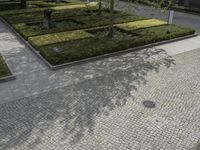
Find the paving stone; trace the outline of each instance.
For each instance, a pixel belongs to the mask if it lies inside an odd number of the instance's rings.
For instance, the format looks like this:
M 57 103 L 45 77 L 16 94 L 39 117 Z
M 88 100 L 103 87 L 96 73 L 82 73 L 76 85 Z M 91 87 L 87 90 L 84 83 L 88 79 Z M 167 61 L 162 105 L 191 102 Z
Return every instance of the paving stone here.
M 139 67 L 144 72 L 140 72 L 133 66 L 125 70 L 116 70 L 103 75 L 67 86 L 52 90 L 40 93 L 30 97 L 20 99 L 2 104 L 0 104 L 0 116 L 1 120 L 0 127 L 0 145 L 2 149 L 44 149 L 53 150 L 62 148 L 76 150 L 100 150 L 105 149 L 112 150 L 161 150 L 159 149 L 168 150 L 186 150 L 195 146 L 200 139 L 200 133 L 199 118 L 200 112 L 199 91 L 200 85 L 198 84 L 200 79 L 199 75 L 200 71 L 198 68 L 200 64 L 199 57 L 200 51 L 197 50 L 177 55 L 173 57 L 175 65 L 173 64 L 169 67 L 165 67 L 166 61 L 171 61 L 166 58 L 152 61 L 150 58 L 150 63 L 145 67 L 146 62 Z M 156 107 L 151 109 L 145 108 L 142 103 L 145 100 L 152 100 L 156 103 Z M 148 81 L 141 85 L 134 81 L 142 79 Z M 159 63 L 159 71 L 157 71 L 150 64 L 157 68 Z M 186 77 L 182 75 L 186 69 Z M 136 79 L 136 75 L 141 77 Z M 191 67 L 192 64 L 196 64 Z
M 9 87 L 8 83 L 0 83 L 0 103 L 3 102 L 7 102 L 9 100 L 13 100 L 14 98 L 14 94 L 13 96 L 12 92 Z

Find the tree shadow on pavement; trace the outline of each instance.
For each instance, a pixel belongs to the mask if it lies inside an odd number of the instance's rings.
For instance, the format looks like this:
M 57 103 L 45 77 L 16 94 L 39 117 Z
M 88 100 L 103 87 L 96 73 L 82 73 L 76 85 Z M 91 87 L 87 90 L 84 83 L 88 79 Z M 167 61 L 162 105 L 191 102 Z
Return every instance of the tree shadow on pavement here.
M 48 142 L 52 137 L 56 136 L 61 139 L 58 141 L 67 141 L 70 145 L 78 143 L 84 136 L 86 132 L 93 134 L 95 126 L 96 118 L 103 115 L 105 116 L 118 107 L 126 105 L 127 101 L 131 96 L 131 92 L 136 91 L 140 86 L 144 85 L 148 82 L 145 78 L 149 72 L 158 72 L 161 67 L 169 68 L 174 64 L 174 60 L 171 56 L 167 55 L 165 51 L 161 49 L 156 49 L 152 48 L 124 55 L 123 58 L 126 65 L 118 66 L 111 71 L 107 70 L 106 75 L 104 70 L 104 75 L 91 79 L 85 80 L 76 84 L 53 90 L 34 96 L 6 103 L 0 105 L 0 149 L 18 148 L 23 147 L 31 150 L 43 142 Z M 104 60 L 99 60 L 103 63 Z

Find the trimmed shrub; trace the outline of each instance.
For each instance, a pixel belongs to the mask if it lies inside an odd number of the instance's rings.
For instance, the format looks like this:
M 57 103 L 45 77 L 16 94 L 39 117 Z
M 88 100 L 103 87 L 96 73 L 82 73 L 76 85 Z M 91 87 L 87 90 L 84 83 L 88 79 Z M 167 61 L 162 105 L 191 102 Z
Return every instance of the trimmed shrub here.
M 108 13 L 103 11 L 101 15 L 91 15 L 83 16 L 69 17 L 65 17 L 69 19 L 54 20 L 55 16 L 54 14 L 52 17 L 52 28 L 48 30 L 44 30 L 42 27 L 42 22 L 30 23 L 17 23 L 13 24 L 13 26 L 27 41 L 28 37 L 46 34 L 58 32 L 73 30 L 82 29 L 92 28 L 93 27 L 106 26 L 109 24 L 109 20 Z M 135 16 L 126 15 L 121 13 L 116 13 L 115 15 L 116 19 L 115 20 L 115 24 L 117 23 L 121 23 L 133 21 L 142 20 L 146 18 Z M 73 23 L 74 25 L 71 24 Z
M 131 22 L 114 25 L 117 27 L 126 31 L 128 31 L 140 29 L 151 27 L 165 25 L 167 24 L 167 22 L 155 19 L 147 19 L 149 20 L 144 20 Z
M 126 49 L 144 45 L 152 43 L 158 42 L 175 38 L 191 34 L 193 34 L 195 31 L 191 29 L 177 26 L 175 25 L 167 25 L 165 26 L 160 26 L 132 31 L 128 33 L 126 33 L 119 31 L 115 31 L 114 37 L 110 40 L 107 36 L 107 29 L 103 30 L 101 29 L 97 29 L 95 34 L 95 30 L 90 31 L 94 34 L 94 37 L 85 39 L 83 39 L 76 41 L 63 42 L 63 43 L 49 45 L 43 46 L 38 49 L 41 55 L 48 61 L 53 65 L 56 65 L 64 63 L 83 59 L 96 56 L 110 53 L 123 50 Z M 59 53 L 55 53 L 52 49 L 55 47 L 57 48 L 61 51 Z M 170 29 L 170 33 L 166 32 Z
M 29 1 L 28 4 L 30 5 L 34 5 L 40 7 L 53 7 L 66 5 L 77 4 L 75 3 L 65 3 L 67 2 L 63 3 L 62 2 L 57 4 L 58 3 L 53 2 L 39 1 Z
M 97 8 L 97 4 L 95 3 L 91 3 L 93 4 L 79 4 L 69 5 L 63 6 L 49 7 L 55 11 L 67 10 L 78 9 L 84 8 L 87 9 L 92 9 Z M 17 14 L 21 14 L 32 13 L 42 12 L 47 8 L 30 8 L 28 9 L 12 10 L 0 12 L 0 16 Z
M 28 40 L 33 46 L 38 47 L 51 44 L 70 41 L 81 39 L 92 37 L 92 35 L 82 30 L 76 30 L 74 31 L 70 31 L 57 33 L 41 35 L 39 36 L 30 37 Z

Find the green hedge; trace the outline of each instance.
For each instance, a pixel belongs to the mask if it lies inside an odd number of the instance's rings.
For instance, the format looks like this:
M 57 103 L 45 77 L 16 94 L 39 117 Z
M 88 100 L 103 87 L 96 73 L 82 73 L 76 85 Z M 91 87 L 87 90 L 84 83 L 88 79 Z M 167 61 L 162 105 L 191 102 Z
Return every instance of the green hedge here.
M 65 20 L 60 20 L 60 22 L 53 22 L 52 25 L 53 27 L 49 30 L 44 30 L 42 27 L 42 23 L 30 24 L 21 23 L 17 24 L 13 24 L 13 27 L 26 39 L 28 39 L 28 37 L 39 35 L 52 33 L 65 31 L 68 30 L 84 29 L 89 28 L 101 26 L 105 26 L 109 24 L 109 15 L 107 12 L 103 12 L 102 15 L 94 15 L 82 16 L 72 17 L 68 17 L 68 20 L 73 20 L 76 22 L 81 22 L 74 25 L 72 25 Z M 142 20 L 146 18 L 135 16 L 131 16 L 119 13 L 118 13 L 116 14 L 115 15 L 115 19 L 116 18 L 114 22 L 115 24 L 120 23 L 128 22 L 133 21 Z
M 69 3 L 63 2 L 56 4 L 58 3 L 53 2 L 39 1 L 29 1 L 28 4 L 31 5 L 35 5 L 39 7 L 54 7 L 59 6 L 70 5 L 77 4 L 75 3 Z
M 148 20 L 143 20 L 131 22 L 124 23 L 115 25 L 117 27 L 126 31 L 136 30 L 144 28 L 152 27 L 157 26 L 166 25 L 167 23 L 167 22 L 156 19 L 146 19 Z
M 53 65 L 56 65 L 64 63 L 83 59 L 100 55 L 114 52 L 123 50 L 129 48 L 145 45 L 151 43 L 167 40 L 187 35 L 195 33 L 194 32 L 194 30 L 187 28 L 180 27 L 175 25 L 169 25 L 171 26 L 165 25 L 167 26 L 162 26 L 143 29 L 135 31 L 133 31 L 128 34 L 119 31 L 115 31 L 115 36 L 111 39 L 107 38 L 107 31 L 90 31 L 94 34 L 96 35 L 92 38 L 75 41 L 49 45 L 41 47 L 38 49 L 41 55 L 48 61 Z M 56 47 L 62 51 L 58 53 L 56 53 L 52 50 L 55 46 Z
M 0 5 L 0 11 L 10 10 L 19 9 L 20 9 L 20 3 L 18 2 L 1 2 Z
M 47 34 L 38 36 L 31 37 L 28 39 L 29 43 L 30 43 L 34 46 L 36 47 L 40 47 L 46 45 L 57 43 L 63 42 L 72 41 L 76 40 L 81 39 L 92 37 L 92 35 L 82 30 L 77 30 L 73 31 L 69 31 L 56 33 L 51 34 Z
M 7 65 L 1 55 L 0 56 L 0 78 L 10 75 L 11 75 L 11 73 Z
M 32 10 L 34 11 L 18 13 L 16 12 L 17 15 L 12 15 L 16 13 L 15 12 L 14 10 L 13 13 L 9 14 L 1 14 L 1 12 L 0 11 L 0 16 L 4 17 L 9 23 L 13 24 L 22 23 L 37 22 L 41 22 L 43 19 L 43 14 L 44 8 L 40 8 L 39 10 L 41 11 L 36 11 L 34 10 L 38 10 L 38 8 L 37 8 L 26 9 L 28 10 Z M 80 7 L 82 8 L 77 7 L 72 9 L 67 9 L 53 10 L 52 17 L 53 19 L 66 18 L 76 16 L 83 16 L 88 15 L 88 12 L 85 10 L 89 10 L 92 11 L 96 10 L 96 6 L 93 6 L 88 8 L 84 7 Z M 59 7 L 63 8 L 62 6 Z M 19 10 L 17 11 L 22 11 L 20 10 Z
M 12 10 L 0 12 L 0 16 L 13 15 L 14 13 L 16 17 L 17 14 L 21 15 L 21 14 L 23 15 L 24 13 L 24 15 L 28 13 L 32 13 L 32 14 L 36 13 L 40 13 L 44 11 L 47 8 L 31 8 L 27 9 L 13 10 Z M 90 4 L 87 5 L 85 4 L 80 4 L 68 5 L 64 6 L 48 7 L 52 9 L 53 9 L 53 11 L 71 10 L 74 9 L 81 9 L 85 8 L 86 9 L 90 9 L 97 8 L 97 4 L 93 4 L 94 3 Z

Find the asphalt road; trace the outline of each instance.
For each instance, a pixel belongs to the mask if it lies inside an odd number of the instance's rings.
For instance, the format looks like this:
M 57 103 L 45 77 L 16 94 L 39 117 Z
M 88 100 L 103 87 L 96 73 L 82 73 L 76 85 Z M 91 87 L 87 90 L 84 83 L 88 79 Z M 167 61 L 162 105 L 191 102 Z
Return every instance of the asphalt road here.
M 166 20 L 167 22 L 168 18 L 169 11 L 167 10 L 164 11 L 159 9 L 154 9 L 156 8 L 140 5 L 135 5 L 120 1 L 116 3 L 116 8 L 125 10 L 129 12 L 130 13 L 142 16 L 154 18 L 165 20 Z M 180 12 L 175 11 L 174 16 L 173 23 L 184 26 L 193 28 L 197 31 L 196 32 L 200 33 L 200 16 L 192 14 Z

